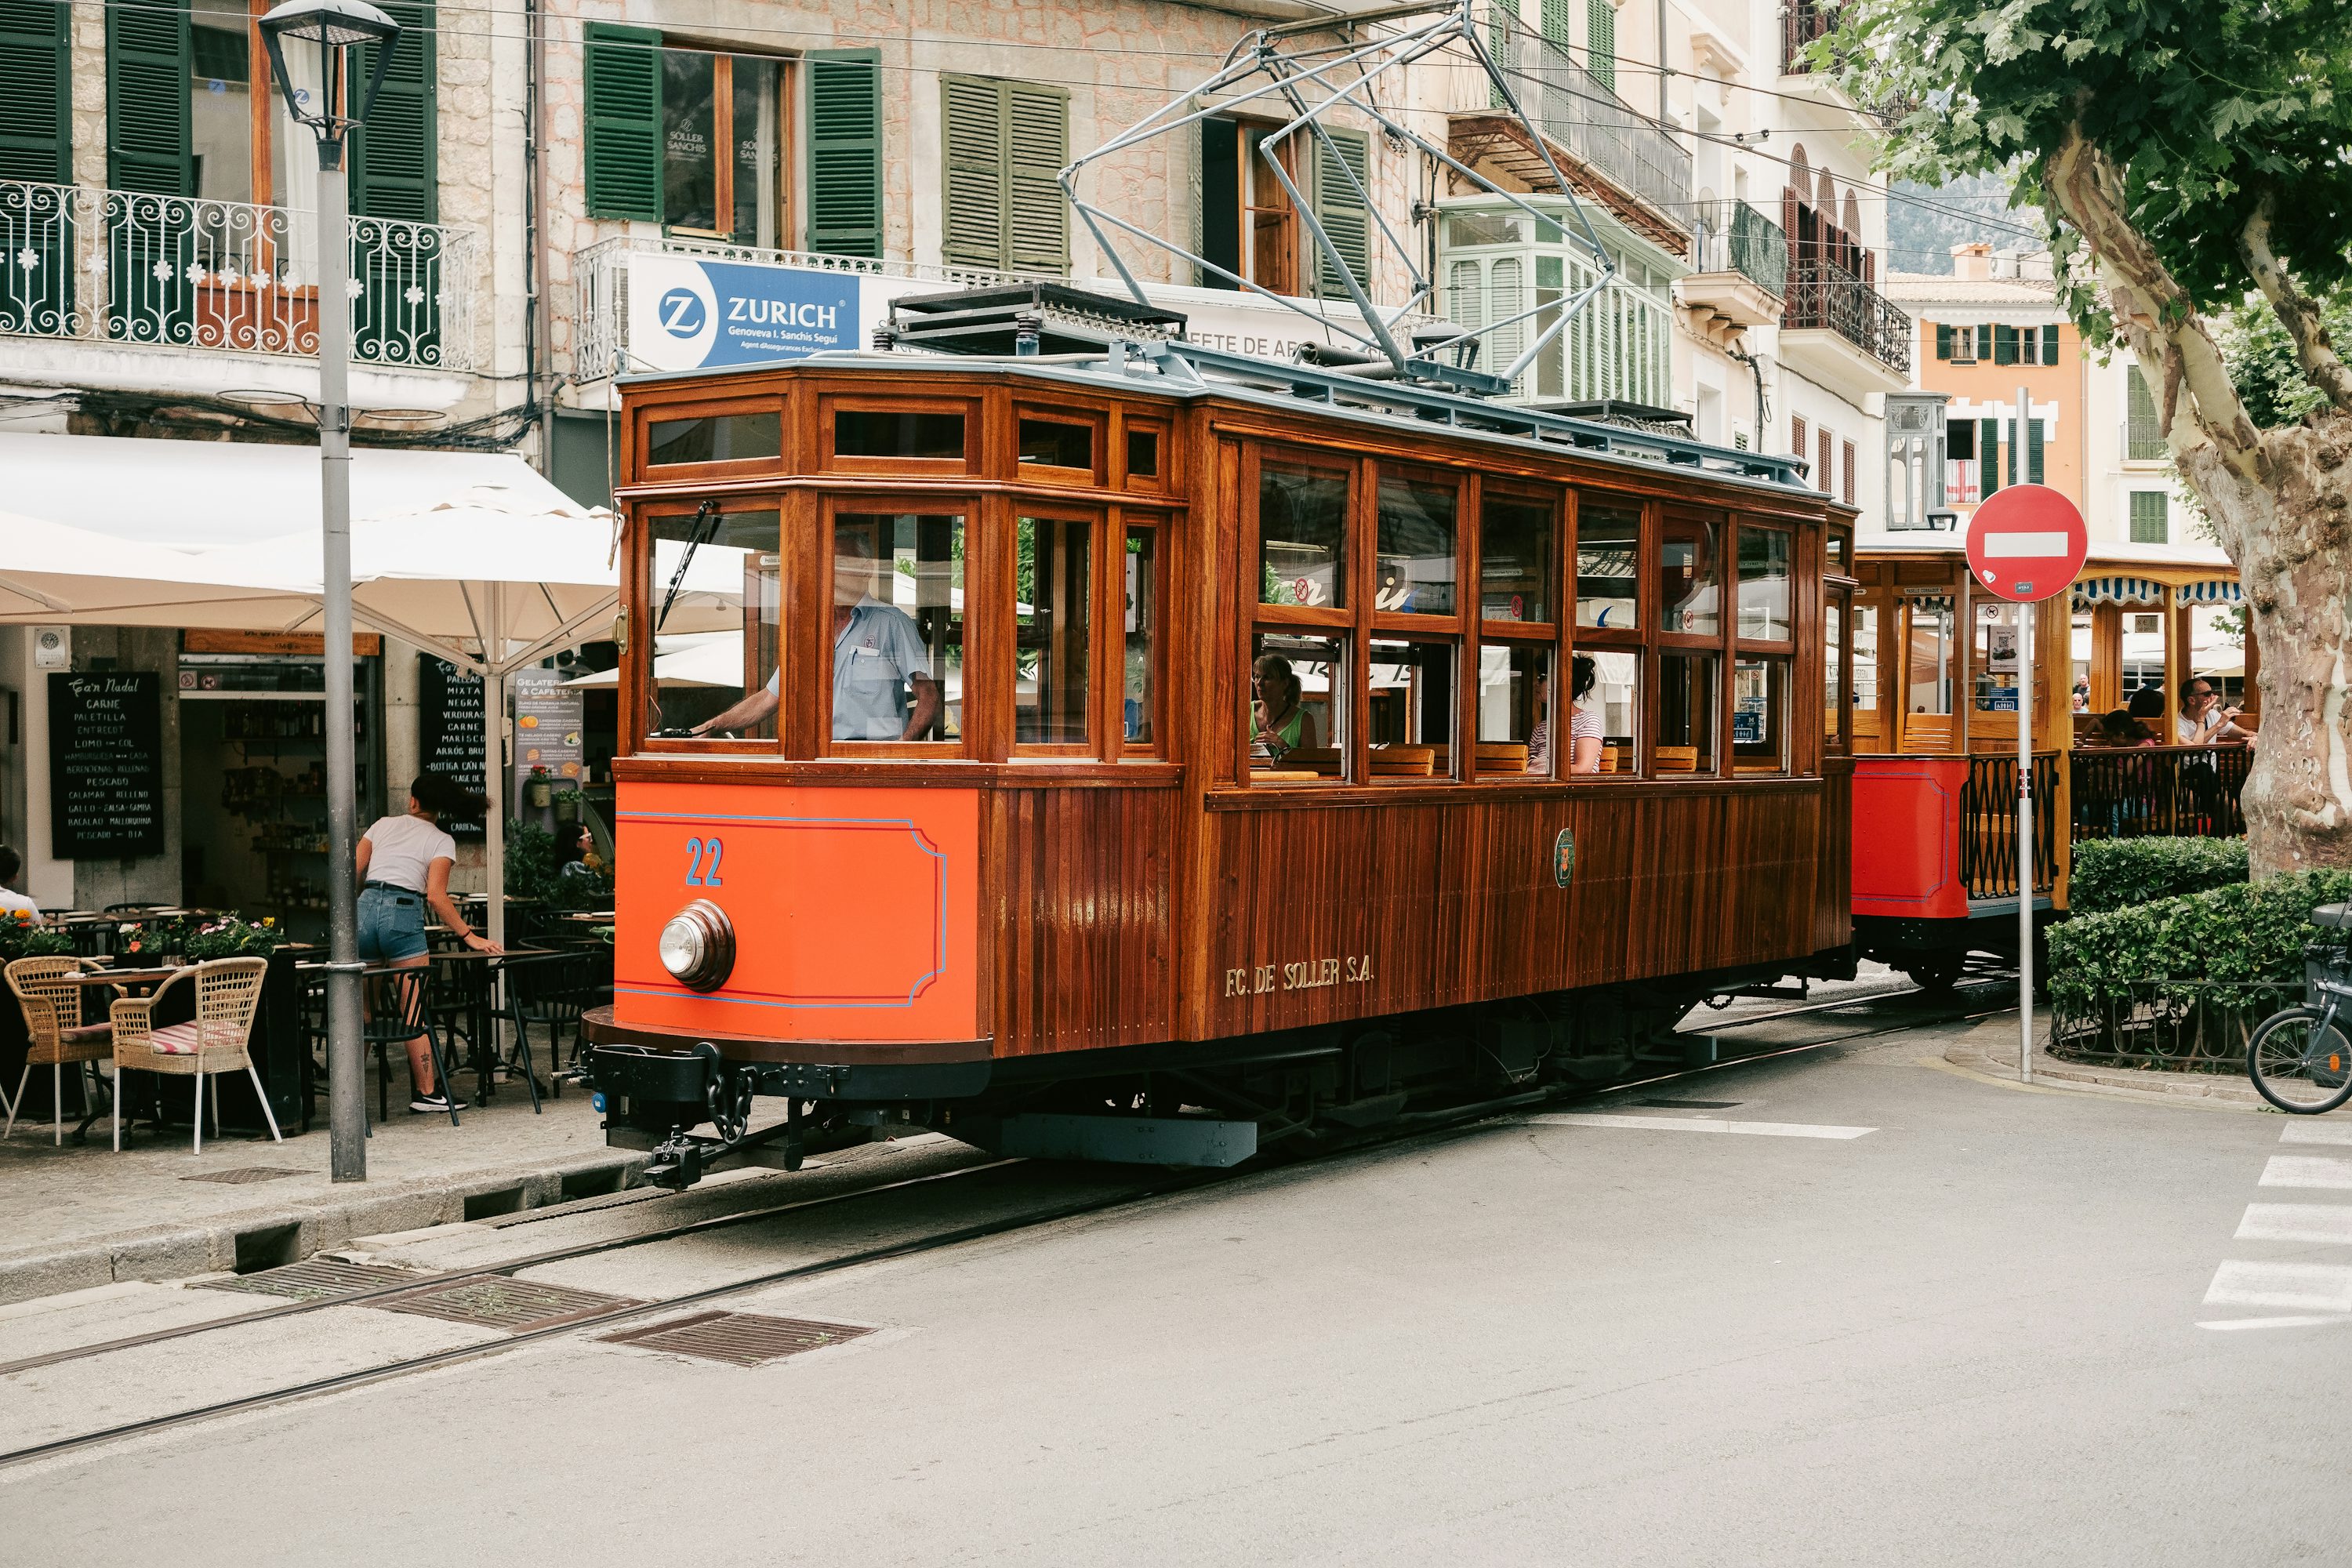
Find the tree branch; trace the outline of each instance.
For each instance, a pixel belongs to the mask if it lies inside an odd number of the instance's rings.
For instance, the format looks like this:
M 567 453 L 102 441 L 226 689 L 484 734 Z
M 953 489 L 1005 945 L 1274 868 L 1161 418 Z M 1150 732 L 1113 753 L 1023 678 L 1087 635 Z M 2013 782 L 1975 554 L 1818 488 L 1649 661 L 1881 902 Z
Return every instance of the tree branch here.
M 2352 373 L 2336 353 L 2320 308 L 2280 262 L 2270 242 L 2275 198 L 2266 192 L 2246 221 L 2237 241 L 2238 253 L 2294 343 L 2299 366 L 2307 379 L 2338 408 L 2352 412 Z
M 2260 433 L 2247 415 L 2218 348 L 2192 302 L 2147 239 L 2125 214 L 2124 178 L 2111 157 L 2072 125 L 2045 174 L 2046 189 L 2064 217 L 2083 235 L 2099 268 L 2109 309 L 2142 364 L 2161 374 L 2167 443 L 2186 469 L 2190 456 L 2208 449 L 2246 481 L 2259 483 L 2263 455 Z

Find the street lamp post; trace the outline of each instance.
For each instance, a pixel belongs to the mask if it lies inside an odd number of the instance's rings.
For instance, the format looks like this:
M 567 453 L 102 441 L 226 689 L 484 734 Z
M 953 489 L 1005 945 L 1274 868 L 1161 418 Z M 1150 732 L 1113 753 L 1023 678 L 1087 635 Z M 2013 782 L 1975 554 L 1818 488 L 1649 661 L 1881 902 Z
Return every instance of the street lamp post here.
M 316 303 L 320 388 L 319 416 L 322 466 L 325 756 L 328 804 L 331 962 L 328 966 L 331 1173 L 336 1183 L 365 1180 L 366 1129 L 361 1026 L 361 973 L 356 928 L 356 823 L 350 557 L 349 253 L 345 153 L 347 133 L 363 122 L 384 77 L 399 25 L 366 0 L 286 0 L 258 23 L 289 115 L 315 132 L 319 153 Z M 378 45 L 373 71 L 353 110 L 349 52 L 355 45 Z M 305 66 L 307 51 L 316 49 L 315 86 L 297 87 L 287 57 L 289 45 Z

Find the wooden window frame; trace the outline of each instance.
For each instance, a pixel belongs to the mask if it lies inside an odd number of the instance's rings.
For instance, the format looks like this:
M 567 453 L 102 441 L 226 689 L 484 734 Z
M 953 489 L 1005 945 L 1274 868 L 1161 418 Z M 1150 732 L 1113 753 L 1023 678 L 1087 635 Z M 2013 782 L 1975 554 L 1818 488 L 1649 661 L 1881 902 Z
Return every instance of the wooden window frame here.
M 977 477 L 982 472 L 986 419 L 985 401 L 981 397 L 902 397 L 851 393 L 824 393 L 817 398 L 817 452 L 821 472 L 889 478 Z M 887 414 L 954 414 L 964 420 L 964 454 L 961 459 L 842 456 L 836 451 L 837 416 L 842 412 Z
M 1011 408 L 1008 449 L 1011 460 L 1010 474 L 1017 483 L 1059 485 L 1098 489 L 1108 488 L 1112 422 L 1105 411 L 1078 406 L 1015 403 Z M 1089 432 L 1091 464 L 1087 469 L 1046 464 L 1024 464 L 1020 459 L 1020 427 L 1024 421 L 1086 427 Z
M 772 395 L 754 399 L 698 399 L 643 406 L 636 414 L 633 437 L 635 473 L 644 482 L 703 482 L 741 478 L 761 478 L 789 473 L 793 433 L 783 396 Z M 772 458 L 655 464 L 652 459 L 651 427 L 656 423 L 772 413 L 778 421 L 778 456 Z
M 660 50 L 708 54 L 712 59 L 711 129 L 714 162 L 713 216 L 728 218 L 730 227 L 704 229 L 662 223 L 663 233 L 753 247 L 758 244 L 756 231 L 749 237 L 737 235 L 730 225 L 736 209 L 733 66 L 738 56 L 770 60 L 776 66 L 776 213 L 777 248 L 792 250 L 797 242 L 795 189 L 799 181 L 796 96 L 797 57 L 769 54 L 761 50 L 672 42 L 666 34 Z M 666 124 L 661 179 L 667 180 Z
M 1726 598 L 1730 606 L 1736 652 L 1794 656 L 1801 640 L 1803 605 L 1800 585 L 1803 578 L 1801 563 L 1801 530 L 1791 524 L 1735 515 L 1731 520 L 1732 547 L 1724 553 L 1728 584 Z M 1782 534 L 1789 542 L 1787 577 L 1789 602 L 1787 615 L 1790 635 L 1783 638 L 1752 637 L 1738 632 L 1738 590 L 1742 584 L 1738 570 L 1738 544 L 1742 534 L 1748 531 Z
M 828 489 L 818 500 L 811 581 L 795 603 L 809 623 L 795 642 L 814 679 L 820 669 L 828 677 L 810 692 L 815 757 L 835 759 L 929 762 L 1005 760 L 1011 702 L 1009 684 L 994 690 L 983 662 L 1003 648 L 1008 656 L 1011 629 L 1010 535 L 1005 497 L 962 491 L 896 493 Z M 836 520 L 843 515 L 961 515 L 965 530 L 965 611 L 963 618 L 963 724 L 954 740 L 917 742 L 839 741 L 833 738 L 830 669 L 831 616 Z M 944 704 L 944 679 L 936 672 Z
M 1559 570 L 1567 591 L 1562 601 L 1561 642 L 1554 679 L 1561 688 L 1554 696 L 1555 714 L 1567 713 L 1574 654 L 1588 649 L 1633 653 L 1640 673 L 1639 709 L 1632 752 L 1623 769 L 1583 775 L 1569 773 L 1555 766 L 1555 776 L 1576 783 L 1619 782 L 1654 777 L 1651 752 L 1655 719 L 1654 638 L 1659 612 L 1654 574 L 1647 569 L 1658 542 L 1662 507 L 1656 500 L 1598 487 L 1571 486 L 1566 490 Z M 1578 554 L 1580 548 L 1582 511 L 1588 502 L 1634 511 L 1639 519 L 1634 547 L 1635 626 L 1622 628 L 1583 626 L 1578 620 Z
M 795 585 L 790 534 L 792 511 L 784 492 L 748 491 L 712 495 L 683 493 L 628 502 L 625 591 L 630 647 L 643 650 L 643 681 L 625 687 L 625 712 L 619 717 L 625 743 L 634 745 L 637 754 L 772 758 L 782 754 L 794 691 L 792 664 Z M 717 500 L 721 513 L 774 511 L 778 519 L 778 638 L 779 704 L 775 720 L 776 737 L 765 740 L 656 737 L 649 729 L 655 679 L 655 620 L 666 584 L 655 581 L 654 543 L 650 531 L 657 518 L 691 517 L 707 500 Z
M 1457 570 L 1465 636 L 1460 678 L 1465 710 L 1460 728 L 1466 752 L 1466 764 L 1456 768 L 1456 776 L 1470 782 L 1491 781 L 1526 783 L 1563 777 L 1560 716 L 1568 711 L 1563 676 L 1570 656 L 1565 641 L 1572 612 L 1562 617 L 1561 584 L 1573 587 L 1572 550 L 1568 548 L 1572 492 L 1560 485 L 1506 478 L 1494 480 L 1475 470 L 1468 475 L 1456 536 L 1461 563 Z M 1477 766 L 1479 682 L 1485 648 L 1536 646 L 1549 654 L 1549 711 L 1540 717 L 1548 725 L 1546 771 L 1486 772 Z M 1550 618 L 1538 622 L 1487 620 L 1484 615 L 1484 510 L 1489 499 L 1546 506 L 1551 512 L 1551 542 L 1546 590 L 1550 598 Z
M 1013 738 L 1007 752 L 1012 760 L 1115 758 L 1112 736 L 1124 726 L 1114 724 L 1107 709 L 1106 673 L 1117 676 L 1123 693 L 1123 661 L 1105 658 L 1108 639 L 1097 634 L 1105 622 L 1105 547 L 1110 532 L 1110 508 L 1055 498 L 1009 497 L 1003 539 L 1003 578 L 1007 584 L 1003 695 L 1006 735 Z M 1088 685 L 1085 716 L 1087 736 L 1080 742 L 1024 742 L 1017 740 L 1017 523 L 1024 519 L 1087 524 L 1090 571 L 1087 597 L 1087 636 L 1085 661 Z M 971 626 L 971 541 L 967 539 L 966 629 L 968 643 Z M 1115 623 L 1122 626 L 1119 649 L 1123 657 L 1123 615 L 1115 614 Z M 971 655 L 966 649 L 966 680 L 970 686 Z M 1118 540 L 1122 561 L 1125 540 L 1122 529 Z
M 1166 510 L 1114 505 L 1106 510 L 1105 536 L 1121 563 L 1118 573 L 1097 573 L 1103 585 L 1097 599 L 1104 626 L 1113 631 L 1103 639 L 1109 673 L 1103 689 L 1108 700 L 1103 754 L 1108 760 L 1159 760 L 1163 754 L 1166 716 L 1161 700 L 1168 666 L 1165 592 L 1169 578 L 1167 551 L 1175 532 Z M 1150 598 L 1155 616 L 1149 656 L 1149 702 L 1147 711 L 1149 742 L 1130 742 L 1125 734 L 1124 706 L 1126 690 L 1124 572 L 1127 537 L 1130 531 L 1149 531 L 1152 536 Z
M 1137 417 L 1120 408 L 1113 418 L 1111 432 L 1112 489 L 1163 494 L 1168 492 L 1168 481 L 1172 464 L 1171 430 L 1168 421 Z M 1130 433 L 1149 433 L 1157 437 L 1158 473 L 1147 476 L 1135 475 L 1129 467 L 1128 443 Z
M 1360 521 L 1363 531 L 1359 566 L 1361 575 L 1361 605 L 1370 613 L 1366 631 L 1388 631 L 1410 637 L 1460 636 L 1469 621 L 1462 595 L 1466 580 L 1475 584 L 1475 574 L 1465 580 L 1464 542 L 1466 531 L 1475 542 L 1475 530 L 1467 523 L 1465 516 L 1477 493 L 1468 472 L 1444 465 L 1393 458 L 1368 458 L 1364 460 L 1364 481 L 1370 508 Z M 1441 488 L 1450 484 L 1454 493 L 1455 609 L 1447 615 L 1378 610 L 1373 605 L 1379 573 L 1379 487 L 1382 479 L 1392 477 Z
M 1349 750 L 1362 756 L 1361 782 L 1375 786 L 1407 784 L 1423 786 L 1463 783 L 1475 778 L 1475 768 L 1465 764 L 1465 650 L 1476 647 L 1475 640 L 1424 623 L 1438 618 L 1402 616 L 1395 619 L 1414 624 L 1402 626 L 1374 626 L 1361 635 L 1360 675 L 1352 671 L 1364 732 L 1350 739 Z M 1384 777 L 1373 767 L 1373 749 L 1370 735 L 1371 692 L 1370 675 L 1374 642 L 1444 647 L 1451 653 L 1454 669 L 1451 711 L 1445 716 L 1448 739 L 1444 744 L 1445 766 L 1428 774 L 1391 774 Z M 1424 742 L 1408 742 L 1401 744 L 1419 745 Z
M 1244 437 L 1237 440 L 1236 500 L 1239 505 L 1240 589 L 1245 613 L 1236 616 L 1241 713 L 1248 714 L 1255 637 L 1267 631 L 1324 637 L 1340 644 L 1340 668 L 1349 685 L 1339 777 L 1307 785 L 1303 780 L 1253 784 L 1251 760 L 1252 731 L 1246 720 L 1235 726 L 1234 762 L 1236 781 L 1244 787 L 1276 790 L 1351 785 L 1363 779 L 1362 713 L 1368 679 L 1358 672 L 1365 654 L 1359 622 L 1370 576 L 1360 546 L 1367 504 L 1363 480 L 1370 459 L 1294 442 Z M 1264 464 L 1269 459 L 1345 479 L 1349 489 L 1342 528 L 1343 560 L 1339 575 L 1349 599 L 1346 605 L 1328 607 L 1265 604 L 1261 599 L 1264 567 L 1259 512 Z M 1333 693 L 1333 715 L 1338 716 L 1341 694 Z
M 1663 626 L 1663 603 L 1645 625 L 1649 639 L 1643 671 L 1650 689 L 1644 699 L 1652 724 L 1643 744 L 1649 762 L 1644 777 L 1664 777 L 1655 762 L 1663 711 L 1663 668 L 1666 656 L 1709 656 L 1715 666 L 1714 767 L 1676 773 L 1677 778 L 1702 779 L 1728 778 L 1730 723 L 1729 679 L 1737 619 L 1736 520 L 1733 513 L 1654 500 L 1648 504 L 1655 518 L 1645 521 L 1644 577 L 1653 577 L 1662 566 L 1664 527 L 1671 521 L 1708 523 L 1714 528 L 1717 579 L 1717 629 L 1712 633 L 1668 632 Z

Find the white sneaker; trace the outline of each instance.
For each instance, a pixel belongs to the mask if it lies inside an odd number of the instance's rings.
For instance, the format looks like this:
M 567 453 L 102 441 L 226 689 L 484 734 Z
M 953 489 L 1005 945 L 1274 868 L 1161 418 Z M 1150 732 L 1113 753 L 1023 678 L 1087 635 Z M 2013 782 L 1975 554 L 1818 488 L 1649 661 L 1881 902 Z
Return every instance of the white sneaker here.
M 412 1098 L 410 1108 L 413 1114 L 448 1113 L 453 1108 L 453 1102 L 442 1093 L 418 1094 Z

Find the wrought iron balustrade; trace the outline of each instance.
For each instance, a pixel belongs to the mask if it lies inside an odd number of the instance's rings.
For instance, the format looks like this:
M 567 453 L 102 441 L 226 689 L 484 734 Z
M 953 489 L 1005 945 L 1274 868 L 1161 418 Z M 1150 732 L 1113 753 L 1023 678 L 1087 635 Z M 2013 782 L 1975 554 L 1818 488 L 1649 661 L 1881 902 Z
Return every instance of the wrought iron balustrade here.
M 1822 260 L 1797 260 L 1789 266 L 1782 331 L 1821 329 L 1832 331 L 1895 373 L 1907 378 L 1911 364 L 1912 320 L 1868 284 L 1836 264 Z
M 0 181 L 0 335 L 302 355 L 316 353 L 320 235 L 316 214 L 285 207 L 88 187 Z M 478 369 L 476 303 L 485 282 L 486 247 L 480 230 L 354 216 L 346 230 L 353 359 L 365 363 L 465 371 Z
M 1786 75 L 1803 75 L 1816 69 L 1805 58 L 1805 51 L 1813 43 L 1832 32 L 1835 25 L 1834 6 L 1814 0 L 1781 0 L 1781 72 Z
M 1678 221 L 1691 201 L 1693 155 L 1658 125 L 1628 105 L 1570 54 L 1500 5 L 1483 5 L 1479 18 L 1482 33 L 1526 113 L 1546 138 L 1623 190 Z M 1481 112 L 1498 107 L 1484 73 L 1463 69 L 1451 110 L 1454 113 Z
M 1789 248 L 1786 235 L 1779 225 L 1743 201 L 1727 199 L 1693 204 L 1693 270 L 1697 273 L 1738 272 L 1776 297 L 1784 295 L 1788 287 Z
M 2252 761 L 2252 748 L 2242 746 L 2158 746 L 2097 750 L 2085 748 L 2070 752 L 2070 792 L 2074 837 L 2078 839 L 2147 837 L 2238 837 L 2246 831 L 2240 796 Z

